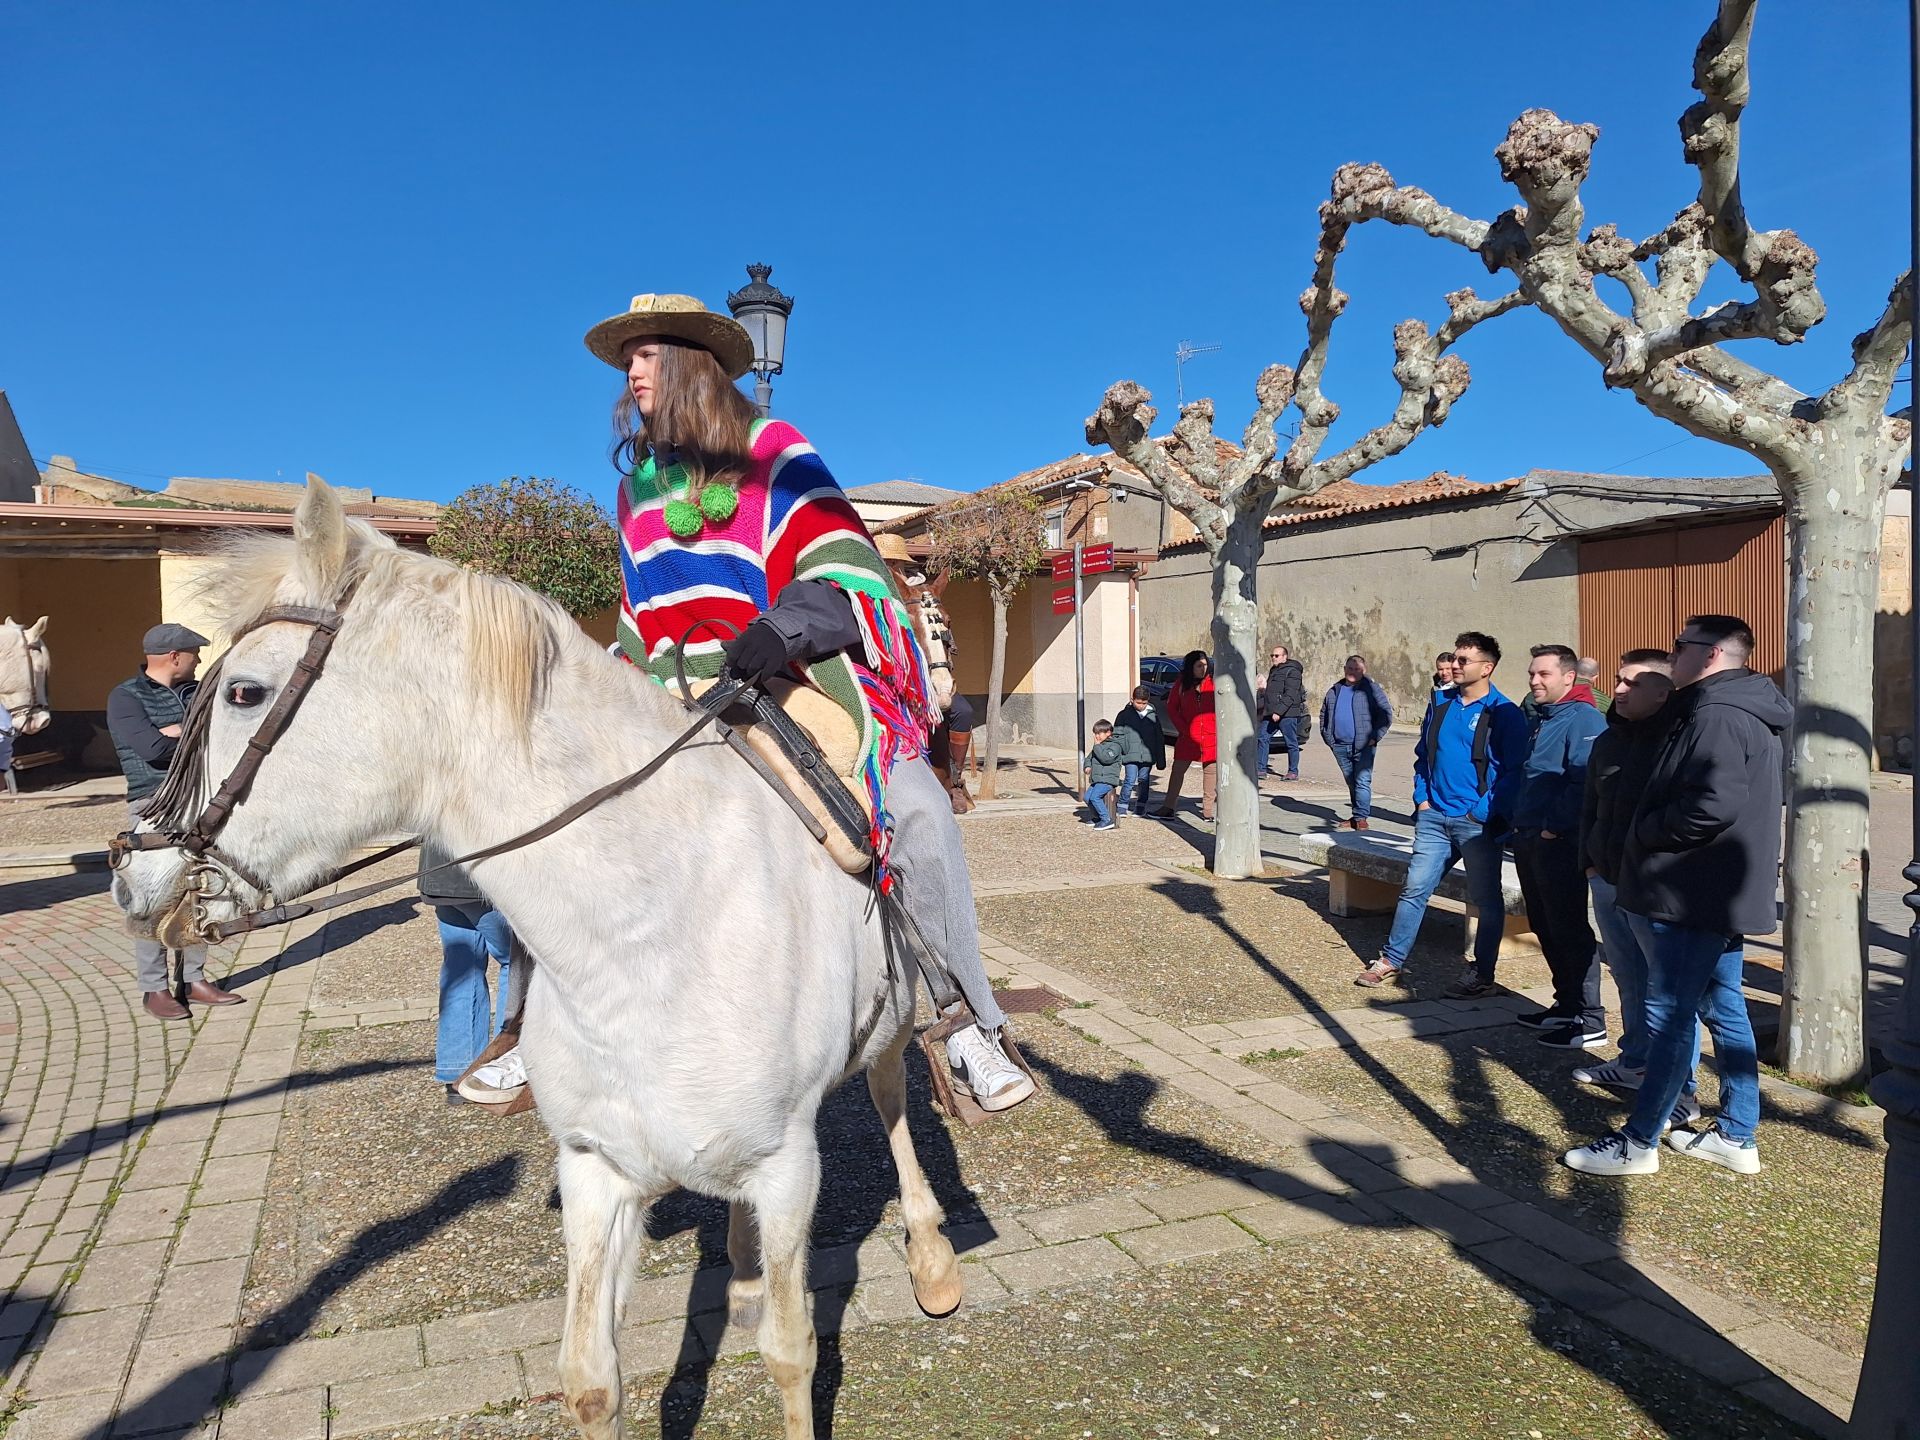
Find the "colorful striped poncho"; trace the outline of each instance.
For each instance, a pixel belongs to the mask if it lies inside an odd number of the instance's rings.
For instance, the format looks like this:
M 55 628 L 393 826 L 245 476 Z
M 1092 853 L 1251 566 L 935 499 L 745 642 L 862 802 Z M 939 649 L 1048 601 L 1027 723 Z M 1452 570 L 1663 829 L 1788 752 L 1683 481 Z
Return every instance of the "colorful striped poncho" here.
M 712 678 L 722 672 L 724 644 L 795 580 L 828 580 L 848 596 L 864 639 L 864 658 L 830 657 L 808 667 L 807 679 L 844 707 L 860 729 L 860 771 L 875 817 L 872 840 L 883 886 L 889 884 L 885 860 L 889 827 L 884 788 L 897 758 L 922 755 L 937 720 L 927 665 L 907 612 L 860 518 L 805 437 L 784 421 L 759 420 L 752 426 L 751 469 L 739 486 L 739 505 L 731 518 L 683 541 L 667 530 L 665 502 L 685 491 L 685 474 L 674 465 L 661 477 L 650 457 L 620 486 L 616 515 L 625 588 L 616 634 L 626 657 L 664 683 L 672 680 L 681 639 L 698 620 L 723 621 L 734 630 L 702 632 L 688 639 L 681 656 L 688 677 Z

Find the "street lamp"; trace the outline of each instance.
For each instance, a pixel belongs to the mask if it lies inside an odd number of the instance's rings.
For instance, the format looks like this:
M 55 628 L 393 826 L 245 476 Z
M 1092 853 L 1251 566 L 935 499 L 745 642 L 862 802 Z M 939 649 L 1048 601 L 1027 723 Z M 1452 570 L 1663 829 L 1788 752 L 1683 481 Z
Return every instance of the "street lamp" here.
M 762 417 L 770 414 L 771 390 L 770 376 L 782 372 L 787 322 L 795 301 L 768 282 L 773 267 L 763 264 L 750 264 L 745 267 L 750 277 L 750 284 L 726 296 L 729 310 L 751 337 L 755 358 L 751 368 L 756 376 L 755 403 Z

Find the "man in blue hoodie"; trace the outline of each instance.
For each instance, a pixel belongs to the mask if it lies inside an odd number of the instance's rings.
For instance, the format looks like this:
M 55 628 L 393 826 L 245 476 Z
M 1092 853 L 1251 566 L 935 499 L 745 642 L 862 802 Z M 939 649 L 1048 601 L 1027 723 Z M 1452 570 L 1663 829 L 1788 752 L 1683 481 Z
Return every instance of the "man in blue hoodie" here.
M 1746 1175 L 1761 1169 L 1756 1136 L 1760 1107 L 1756 1045 L 1742 990 L 1745 935 L 1770 933 L 1777 923 L 1782 800 L 1782 734 L 1793 720 L 1793 709 L 1770 678 L 1747 669 L 1755 638 L 1743 619 L 1711 614 L 1690 617 L 1672 649 L 1672 719 L 1632 816 L 1617 898 L 1648 961 L 1646 1074 L 1622 1128 L 1565 1154 L 1566 1165 L 1589 1174 L 1636 1175 L 1658 1171 L 1662 1134 L 1671 1151 Z M 1695 1062 L 1695 1016 L 1712 1035 L 1720 1083 L 1720 1114 L 1703 1129 L 1691 1128 L 1691 1113 L 1674 1114 Z
M 1527 725 L 1518 706 L 1491 685 L 1502 651 L 1493 636 L 1468 630 L 1455 638 L 1455 683 L 1436 694 L 1425 714 L 1415 752 L 1413 795 L 1416 810 L 1413 855 L 1388 940 L 1379 958 L 1361 972 L 1354 983 L 1367 988 L 1403 983 L 1402 968 L 1416 940 L 1430 897 L 1456 858 L 1464 863 L 1470 897 L 1478 912 L 1473 961 L 1447 995 L 1452 998 L 1480 998 L 1496 991 L 1494 975 L 1505 920 L 1501 878 L 1503 840 L 1519 785 L 1528 747 Z
M 1512 816 L 1515 864 L 1531 924 L 1553 977 L 1554 1001 L 1547 1009 L 1519 1013 L 1517 1023 L 1543 1031 L 1539 1044 L 1561 1049 L 1591 1049 L 1607 1042 L 1596 941 L 1588 919 L 1587 894 L 1580 845 L 1581 814 L 1589 755 L 1607 720 L 1593 704 L 1574 695 L 1579 661 L 1575 651 L 1563 644 L 1533 646 L 1527 680 L 1535 707 L 1530 744 Z

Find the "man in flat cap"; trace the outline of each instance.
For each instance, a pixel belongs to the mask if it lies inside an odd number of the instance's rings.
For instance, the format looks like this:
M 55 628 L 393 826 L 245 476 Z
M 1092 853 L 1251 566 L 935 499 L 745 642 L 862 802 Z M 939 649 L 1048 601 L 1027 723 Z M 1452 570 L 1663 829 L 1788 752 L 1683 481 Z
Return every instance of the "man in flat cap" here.
M 177 748 L 187 708 L 197 688 L 196 674 L 206 638 L 181 624 L 163 623 L 150 628 L 143 637 L 144 667 L 112 691 L 107 706 L 108 725 L 127 781 L 129 809 L 136 820 L 161 785 Z M 170 990 L 166 949 L 156 940 L 135 941 L 136 971 L 147 1013 L 162 1020 L 184 1019 L 191 1012 Z M 242 1004 L 244 998 L 224 990 L 204 979 L 205 947 L 185 949 L 183 971 L 189 1000 L 208 1005 Z

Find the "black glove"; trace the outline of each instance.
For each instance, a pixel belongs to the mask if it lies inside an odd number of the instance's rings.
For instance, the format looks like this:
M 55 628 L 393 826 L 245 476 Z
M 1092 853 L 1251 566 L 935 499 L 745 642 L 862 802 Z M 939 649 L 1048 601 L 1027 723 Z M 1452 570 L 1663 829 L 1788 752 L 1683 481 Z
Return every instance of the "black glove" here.
M 749 623 L 740 635 L 723 647 L 728 672 L 750 684 L 761 685 L 770 677 L 784 673 L 790 664 L 785 638 L 762 616 Z

